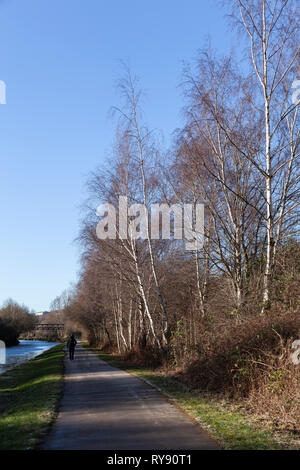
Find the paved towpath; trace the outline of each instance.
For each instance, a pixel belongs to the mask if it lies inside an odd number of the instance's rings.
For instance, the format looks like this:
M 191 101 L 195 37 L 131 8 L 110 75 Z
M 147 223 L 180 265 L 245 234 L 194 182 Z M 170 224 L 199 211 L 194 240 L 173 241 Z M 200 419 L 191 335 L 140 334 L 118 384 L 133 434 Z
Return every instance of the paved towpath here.
M 177 408 L 152 387 L 124 371 L 114 368 L 103 361 L 94 353 L 83 348 L 79 343 L 76 349 L 74 361 L 70 361 L 66 355 L 65 360 L 65 378 L 64 393 L 57 418 L 44 444 L 43 449 L 48 450 L 64 449 L 69 450 L 182 450 L 205 449 L 219 449 L 218 445 L 203 431 L 201 427 Z

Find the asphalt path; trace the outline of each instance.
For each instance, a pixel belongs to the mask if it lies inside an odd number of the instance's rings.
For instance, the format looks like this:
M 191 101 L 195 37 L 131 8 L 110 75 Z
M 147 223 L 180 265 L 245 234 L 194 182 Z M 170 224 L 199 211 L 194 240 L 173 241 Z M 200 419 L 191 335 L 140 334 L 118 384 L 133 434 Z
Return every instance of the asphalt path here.
M 64 392 L 60 405 L 58 415 L 44 444 L 43 449 L 48 450 L 199 450 L 219 449 L 218 444 L 213 440 L 201 429 L 200 425 L 185 414 L 154 388 L 137 378 L 102 361 L 97 355 L 78 344 L 75 353 L 75 359 L 71 362 L 66 355 L 65 362 Z

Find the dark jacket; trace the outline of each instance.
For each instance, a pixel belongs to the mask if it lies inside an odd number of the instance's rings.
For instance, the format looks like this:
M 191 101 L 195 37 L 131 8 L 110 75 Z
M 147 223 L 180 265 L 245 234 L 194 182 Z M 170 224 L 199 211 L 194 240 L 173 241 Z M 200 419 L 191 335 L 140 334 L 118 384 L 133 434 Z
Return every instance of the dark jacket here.
M 74 338 L 76 337 L 71 337 L 69 338 L 68 339 L 67 344 L 67 348 L 70 349 L 75 349 L 75 347 L 77 343 L 76 339 Z

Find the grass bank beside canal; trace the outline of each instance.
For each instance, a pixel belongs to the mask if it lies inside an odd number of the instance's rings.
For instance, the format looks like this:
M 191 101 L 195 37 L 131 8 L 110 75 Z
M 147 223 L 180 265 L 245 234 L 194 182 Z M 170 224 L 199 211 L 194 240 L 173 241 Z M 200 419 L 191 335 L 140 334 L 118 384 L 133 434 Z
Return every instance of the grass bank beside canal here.
M 43 438 L 46 435 L 55 416 L 58 403 L 62 393 L 63 381 L 63 344 L 54 347 L 33 359 L 13 369 L 9 370 L 4 374 L 0 375 L 0 450 L 22 450 L 37 449 Z

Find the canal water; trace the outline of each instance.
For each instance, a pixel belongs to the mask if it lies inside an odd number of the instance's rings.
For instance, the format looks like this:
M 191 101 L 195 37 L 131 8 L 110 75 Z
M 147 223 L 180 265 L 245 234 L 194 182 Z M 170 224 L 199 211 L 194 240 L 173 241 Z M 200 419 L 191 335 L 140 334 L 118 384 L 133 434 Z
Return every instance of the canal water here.
M 41 341 L 21 340 L 19 345 L 6 348 L 6 364 L 0 363 L 0 374 L 2 374 L 6 371 L 28 360 L 32 359 L 47 350 L 60 343 Z

